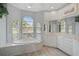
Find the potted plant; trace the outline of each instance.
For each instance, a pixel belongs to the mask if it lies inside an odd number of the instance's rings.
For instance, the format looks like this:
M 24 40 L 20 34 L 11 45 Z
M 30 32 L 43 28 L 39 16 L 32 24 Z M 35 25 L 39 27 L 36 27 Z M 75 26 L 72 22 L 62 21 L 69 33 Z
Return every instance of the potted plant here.
M 7 9 L 4 5 L 4 3 L 0 3 L 0 17 L 1 19 L 3 15 L 8 15 L 8 13 Z

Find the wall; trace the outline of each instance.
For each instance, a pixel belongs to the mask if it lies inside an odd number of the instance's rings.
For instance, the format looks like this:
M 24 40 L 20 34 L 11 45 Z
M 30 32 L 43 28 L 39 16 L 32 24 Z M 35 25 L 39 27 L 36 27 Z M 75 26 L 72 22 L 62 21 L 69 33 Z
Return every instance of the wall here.
M 70 4 L 67 6 L 57 11 L 59 12 L 57 13 L 58 15 L 58 19 L 61 19 L 69 17 L 75 16 L 77 12 L 77 8 L 75 3 L 71 3 L 73 4 Z
M 65 18 L 70 17 L 77 15 L 79 14 L 77 14 L 79 10 L 76 9 L 78 9 L 77 4 L 73 3 L 74 4 L 70 4 L 64 7 L 63 8 L 56 11 L 45 12 L 44 14 L 45 20 L 57 20 Z
M 45 12 L 44 14 L 45 20 L 58 20 L 58 11 L 52 11 L 48 12 Z
M 2 19 L 0 19 L 0 46 L 1 46 L 5 45 L 6 41 L 6 17 L 4 15 Z

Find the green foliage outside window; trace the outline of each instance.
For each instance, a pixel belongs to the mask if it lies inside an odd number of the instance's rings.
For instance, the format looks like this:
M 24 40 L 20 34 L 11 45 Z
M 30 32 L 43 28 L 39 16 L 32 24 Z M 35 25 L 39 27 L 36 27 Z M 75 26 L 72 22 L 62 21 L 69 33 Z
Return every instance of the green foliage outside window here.
M 0 3 L 0 17 L 1 19 L 3 15 L 8 15 L 8 13 L 7 9 L 4 5 L 4 3 Z

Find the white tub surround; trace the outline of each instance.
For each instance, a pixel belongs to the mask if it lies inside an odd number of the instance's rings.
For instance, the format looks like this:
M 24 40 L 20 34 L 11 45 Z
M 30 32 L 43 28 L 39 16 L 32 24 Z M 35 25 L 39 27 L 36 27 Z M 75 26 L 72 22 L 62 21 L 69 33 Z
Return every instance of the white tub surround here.
M 0 55 L 6 56 L 19 55 L 25 53 L 29 53 L 37 51 L 41 49 L 43 45 L 42 46 L 42 41 L 37 39 L 36 41 L 36 39 L 31 41 L 30 40 L 22 41 L 17 41 L 12 44 L 12 43 L 7 44 L 4 46 L 0 47 Z

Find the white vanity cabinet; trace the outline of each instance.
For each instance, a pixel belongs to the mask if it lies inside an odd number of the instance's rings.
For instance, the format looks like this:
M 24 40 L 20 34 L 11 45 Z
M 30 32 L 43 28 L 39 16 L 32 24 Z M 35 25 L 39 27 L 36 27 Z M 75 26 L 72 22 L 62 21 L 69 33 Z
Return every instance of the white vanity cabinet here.
M 57 38 L 56 33 L 47 33 L 46 35 L 45 33 L 44 41 L 44 45 L 52 47 L 57 47 Z
M 74 56 L 79 56 L 79 38 L 77 36 L 74 41 Z
M 62 36 L 57 36 L 57 48 L 61 49 L 62 51 L 64 47 L 63 43 L 64 44 L 63 42 L 65 41 L 63 39 L 65 38 Z
M 57 47 L 63 51 L 70 55 L 73 55 L 73 38 L 69 37 L 71 36 L 65 35 L 59 35 L 57 41 Z

